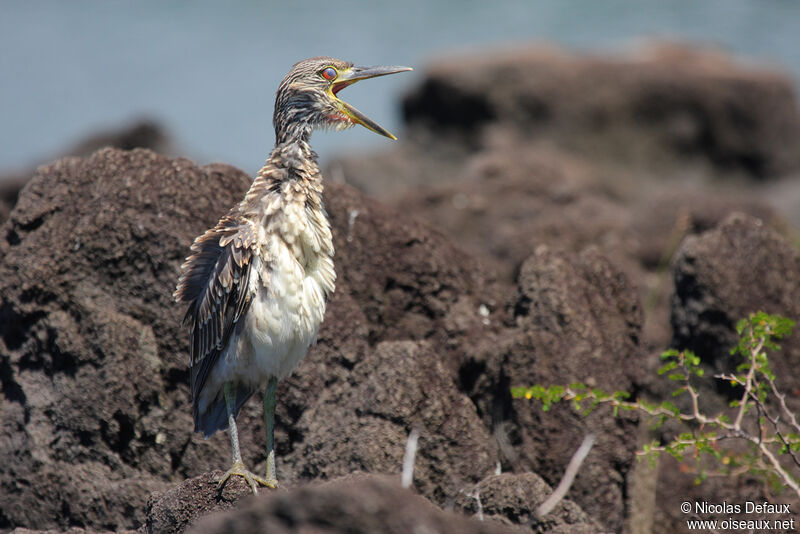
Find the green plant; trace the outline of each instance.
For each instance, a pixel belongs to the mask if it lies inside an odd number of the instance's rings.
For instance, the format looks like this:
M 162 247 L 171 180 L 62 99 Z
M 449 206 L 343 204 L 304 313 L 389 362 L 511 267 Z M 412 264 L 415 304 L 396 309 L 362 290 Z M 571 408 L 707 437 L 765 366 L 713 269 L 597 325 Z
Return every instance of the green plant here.
M 788 486 L 800 497 L 799 481 L 790 473 L 791 465 L 800 468 L 800 426 L 795 415 L 786 404 L 785 395 L 776 388 L 775 376 L 770 367 L 767 352 L 780 350 L 777 341 L 790 334 L 795 322 L 789 319 L 760 312 L 738 322 L 739 342 L 730 353 L 743 357 L 743 362 L 732 372 L 714 376 L 741 390 L 741 396 L 730 403 L 734 413 L 709 416 L 702 410 L 698 390 L 692 383 L 704 379 L 704 370 L 700 365 L 700 358 L 690 351 L 667 350 L 660 356 L 664 362 L 658 373 L 679 384 L 673 392 L 674 397 L 688 395 L 690 408 L 681 410 L 671 400 L 653 404 L 642 400 L 629 401 L 630 395 L 622 390 L 610 393 L 578 383 L 567 386 L 540 386 L 512 387 L 512 397 L 540 400 L 546 412 L 556 402 L 571 401 L 576 410 L 587 414 L 600 406 L 611 406 L 616 417 L 620 410 L 642 412 L 654 418 L 654 428 L 671 419 L 680 422 L 686 429 L 666 443 L 651 442 L 636 454 L 648 458 L 653 464 L 660 453 L 668 453 L 682 462 L 691 458 L 698 483 L 711 474 L 730 474 L 745 471 L 765 476 L 781 486 Z M 747 441 L 749 452 L 735 453 L 721 446 L 722 441 L 734 439 Z

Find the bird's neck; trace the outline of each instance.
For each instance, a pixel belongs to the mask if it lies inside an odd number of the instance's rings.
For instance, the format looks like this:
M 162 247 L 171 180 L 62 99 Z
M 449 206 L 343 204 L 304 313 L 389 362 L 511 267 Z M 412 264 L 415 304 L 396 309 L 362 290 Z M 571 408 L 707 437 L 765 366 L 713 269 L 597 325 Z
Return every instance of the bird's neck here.
M 303 121 L 293 121 L 283 120 L 278 123 L 281 126 L 276 126 L 276 148 L 281 145 L 292 144 L 303 144 L 308 145 L 313 131 L 313 127 L 310 123 Z
M 306 136 L 287 138 L 277 143 L 267 161 L 265 168 L 272 167 L 280 170 L 276 179 L 283 180 L 303 179 L 308 180 L 322 180 L 317 162 L 317 155 L 312 149 Z
M 317 165 L 317 154 L 312 150 L 310 143 L 312 125 L 302 122 L 297 122 L 276 130 L 276 144 L 268 160 L 268 164 L 271 162 L 278 166 L 287 170 L 291 174 L 295 171 L 299 171 L 303 174 L 309 173 L 314 174 L 320 174 Z
M 311 199 L 321 199 L 322 189 L 322 177 L 317 162 L 317 156 L 309 144 L 310 130 L 292 129 L 279 131 L 275 147 L 264 165 L 258 173 L 239 209 L 244 212 L 253 213 L 261 211 L 268 196 L 275 194 L 282 195 L 294 190 Z

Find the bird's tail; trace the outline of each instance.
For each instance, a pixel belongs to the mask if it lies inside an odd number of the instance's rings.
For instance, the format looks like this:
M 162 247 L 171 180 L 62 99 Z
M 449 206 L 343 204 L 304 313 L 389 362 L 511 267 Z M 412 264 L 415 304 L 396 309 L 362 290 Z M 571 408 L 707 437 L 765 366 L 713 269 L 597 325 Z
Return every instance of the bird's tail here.
M 222 390 L 211 404 L 201 414 L 195 402 L 193 413 L 194 419 L 194 432 L 202 432 L 206 439 L 212 436 L 218 430 L 226 430 L 228 427 L 228 417 L 226 403 Z M 244 404 L 254 393 L 256 389 L 248 389 L 239 384 L 236 390 L 236 396 L 233 415 L 236 419 L 241 408 Z

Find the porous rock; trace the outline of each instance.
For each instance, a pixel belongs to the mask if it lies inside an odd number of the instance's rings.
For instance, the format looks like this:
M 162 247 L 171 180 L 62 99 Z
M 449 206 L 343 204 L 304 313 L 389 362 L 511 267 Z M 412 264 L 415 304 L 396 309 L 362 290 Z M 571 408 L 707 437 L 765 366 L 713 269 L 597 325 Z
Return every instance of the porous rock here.
M 124 151 L 105 148 L 88 158 L 67 158 L 40 169 L 22 193 L 2 231 L 0 277 L 0 376 L 3 394 L 0 456 L 10 459 L 1 465 L 0 527 L 57 528 L 84 526 L 100 529 L 135 528 L 143 524 L 147 495 L 167 489 L 170 484 L 230 464 L 228 436 L 221 432 L 206 441 L 192 435 L 187 363 L 187 332 L 180 326 L 183 310 L 170 298 L 190 242 L 242 198 L 251 181 L 244 173 L 224 165 L 198 167 L 184 159 L 169 159 L 145 150 Z M 325 198 L 334 228 L 339 279 L 317 344 L 292 378 L 282 383 L 279 390 L 277 447 L 279 476 L 290 482 L 304 478 L 302 462 L 282 461 L 305 442 L 307 426 L 298 424 L 306 410 L 326 401 L 325 390 L 341 383 L 335 394 L 352 398 L 353 374 L 394 373 L 398 362 L 370 355 L 381 340 L 415 340 L 429 344 L 421 353 L 438 363 L 433 371 L 446 408 L 468 409 L 469 401 L 458 393 L 456 377 L 463 347 L 492 331 L 480 305 L 493 296 L 478 264 L 439 235 L 342 185 L 328 184 Z M 254 468 L 265 460 L 261 404 L 255 398 L 240 414 L 240 435 L 246 464 Z M 395 421 L 391 442 L 401 447 L 414 418 Z M 450 479 L 440 473 L 428 489 L 443 494 Z M 326 413 L 343 423 L 352 421 L 345 405 L 333 412 Z M 485 462 L 492 466 L 490 443 L 477 447 Z M 475 481 L 486 473 L 483 465 L 468 478 Z M 375 363 L 389 369 L 368 369 Z
M 441 534 L 456 532 L 466 534 L 501 534 L 515 531 L 494 522 L 482 522 L 438 509 L 425 499 L 401 487 L 396 480 L 383 477 L 362 475 L 302 487 L 284 494 L 274 494 L 262 499 L 254 499 L 247 505 L 234 510 L 214 515 L 199 522 L 189 532 L 197 534 L 245 534 L 266 532 L 280 534 L 312 532 L 322 534 L 371 534 L 377 532 L 392 534 L 422 533 Z
M 555 405 L 546 413 L 537 401 L 510 398 L 510 386 L 561 385 L 581 382 L 605 391 L 632 390 L 639 381 L 644 354 L 640 342 L 642 315 L 635 289 L 626 277 L 603 256 L 590 249 L 580 254 L 560 252 L 541 246 L 523 264 L 519 278 L 517 296 L 512 302 L 514 327 L 492 344 L 475 353 L 474 359 L 466 363 L 461 372 L 472 381 L 472 396 L 499 443 L 505 469 L 517 472 L 533 471 L 553 485 L 559 482 L 570 459 L 586 434 L 595 433 L 597 441 L 578 474 L 570 495 L 587 513 L 612 530 L 622 529 L 625 513 L 626 480 L 633 463 L 636 446 L 636 420 L 625 416 L 615 418 L 606 410 L 599 410 L 585 417 L 575 412 L 570 405 Z
M 587 163 L 560 151 L 531 148 L 522 144 L 510 144 L 485 150 L 465 160 L 459 181 L 418 188 L 402 196 L 395 197 L 394 204 L 401 212 L 415 213 L 434 227 L 444 232 L 476 257 L 489 257 L 504 281 L 513 283 L 522 263 L 538 245 L 544 244 L 563 250 L 578 252 L 590 245 L 597 246 L 610 256 L 634 278 L 641 278 L 640 269 L 632 257 L 637 245 L 629 228 L 630 211 L 613 191 L 607 190 Z
M 416 215 L 446 234 L 499 273 L 501 282 L 513 282 L 521 263 L 538 243 L 577 253 L 591 243 L 612 260 L 640 289 L 640 295 L 649 312 L 642 335 L 655 354 L 667 346 L 672 336 L 668 323 L 671 282 L 665 274 L 668 261 L 683 236 L 713 227 L 735 209 L 757 216 L 772 225 L 784 225 L 767 205 L 782 202 L 788 215 L 798 196 L 795 176 L 800 170 L 800 150 L 780 140 L 798 137 L 800 114 L 791 80 L 786 74 L 740 61 L 717 50 L 691 45 L 651 43 L 629 54 L 611 57 L 567 52 L 550 47 L 529 45 L 482 53 L 442 57 L 428 65 L 418 86 L 409 91 L 403 106 L 408 129 L 392 150 L 342 158 L 330 165 L 330 173 L 401 210 Z M 766 190 L 761 180 L 778 178 L 785 187 Z
M 741 356 L 729 353 L 738 340 L 735 323 L 752 313 L 763 311 L 796 319 L 800 314 L 800 255 L 790 243 L 761 219 L 735 212 L 717 226 L 683 240 L 671 267 L 675 288 L 671 301 L 671 318 L 674 334 L 673 347 L 694 351 L 708 368 L 706 376 L 733 372 L 742 362 Z M 669 532 L 685 524 L 686 516 L 680 510 L 681 501 L 704 502 L 711 495 L 725 495 L 729 502 L 782 502 L 790 504 L 792 511 L 797 505 L 797 499 L 787 494 L 774 495 L 759 478 L 746 473 L 735 477 L 711 477 L 698 487 L 694 482 L 695 473 L 671 458 L 662 458 L 656 496 L 660 505 L 656 511 L 654 532 Z M 800 360 L 799 334 L 795 333 L 781 342 L 781 351 L 768 351 L 770 366 L 775 374 L 778 389 L 786 394 L 786 402 L 796 412 L 800 405 L 797 394 L 795 371 Z M 734 409 L 728 406 L 730 400 L 741 396 L 741 390 L 729 388 L 723 381 L 711 379 L 695 384 L 702 413 L 727 413 L 731 418 L 735 417 Z M 733 518 L 742 520 L 767 519 L 771 521 L 790 517 L 732 514 Z M 726 450 L 739 451 L 746 445 L 733 441 L 725 445 Z M 668 387 L 664 383 L 661 394 L 666 395 Z M 702 520 L 709 515 L 697 514 Z M 685 405 L 689 400 L 677 399 Z
M 190 440 L 191 419 L 187 407 L 185 339 L 179 329 L 181 312 L 170 299 L 179 267 L 193 236 L 212 223 L 248 188 L 248 177 L 228 166 L 216 165 L 200 168 L 185 159 L 170 160 L 144 150 L 129 152 L 106 148 L 85 159 L 67 158 L 40 168 L 25 188 L 2 231 L 3 262 L 0 266 L 0 371 L 3 393 L 0 456 L 7 459 L 0 467 L 1 493 L 0 526 L 130 528 L 140 524 L 148 494 L 181 477 L 178 471 Z
M 528 472 L 519 474 L 505 473 L 488 477 L 475 486 L 471 492 L 460 494 L 456 502 L 456 507 L 469 514 L 500 522 L 507 525 L 520 527 L 520 531 L 555 534 L 585 534 L 601 532 L 603 529 L 576 504 L 572 500 L 562 499 L 545 517 L 536 517 L 536 510 L 554 491 L 538 474 Z
M 695 483 L 696 476 L 684 463 L 665 455 L 660 461 L 656 491 L 656 499 L 659 504 L 655 511 L 652 532 L 656 534 L 670 534 L 685 529 L 687 519 L 716 520 L 721 521 L 725 519 L 743 522 L 767 521 L 773 530 L 781 531 L 778 522 L 790 521 L 796 518 L 795 510 L 800 506 L 800 499 L 789 491 L 776 491 L 765 484 L 762 477 L 747 473 L 724 477 L 710 476 L 700 484 Z M 711 495 L 715 500 L 718 496 L 723 497 L 722 501 L 739 507 L 739 513 L 729 510 L 722 514 L 709 511 L 703 514 L 702 504 L 710 504 Z M 774 507 L 771 511 L 747 509 L 747 502 L 754 503 L 771 503 Z M 691 511 L 688 515 L 682 511 L 681 506 L 685 501 L 691 503 Z M 788 505 L 788 512 L 783 512 L 779 505 Z M 794 529 L 787 529 L 783 532 L 789 532 Z
M 229 478 L 223 486 L 219 487 L 218 481 L 223 474 L 219 469 L 186 480 L 162 493 L 155 493 L 150 496 L 147 503 L 146 522 L 139 530 L 141 534 L 178 534 L 183 532 L 192 524 L 203 516 L 216 512 L 227 510 L 239 505 L 241 501 L 252 496 L 252 491 L 243 478 L 236 476 Z M 285 491 L 281 489 L 271 490 L 262 488 L 262 492 Z
M 468 397 L 455 388 L 450 374 L 440 357 L 427 342 L 387 341 L 378 344 L 365 360 L 356 364 L 347 382 L 334 385 L 321 393 L 316 403 L 304 415 L 297 427 L 305 439 L 286 459 L 303 478 L 333 478 L 357 471 L 376 473 L 399 472 L 402 467 L 407 438 L 412 428 L 419 433 L 418 449 L 414 465 L 415 487 L 434 502 L 444 504 L 494 470 L 498 457 L 493 441 Z
M 111 534 L 113 531 L 103 530 L 96 530 L 91 528 L 71 527 L 65 530 L 33 530 L 22 527 L 18 527 L 11 531 L 11 534 Z M 116 532 L 116 534 L 135 534 L 135 531 L 130 531 L 125 530 Z
M 671 311 L 675 347 L 694 351 L 703 361 L 711 363 L 717 372 L 730 372 L 740 363 L 729 352 L 737 343 L 736 322 L 759 310 L 795 319 L 800 317 L 800 255 L 788 241 L 760 220 L 743 214 L 733 214 L 716 228 L 688 238 L 683 242 L 672 267 L 675 285 Z M 800 359 L 800 347 L 796 333 L 783 344 L 784 350 L 774 355 L 770 361 L 778 381 L 788 391 L 793 391 L 795 386 L 790 380 Z

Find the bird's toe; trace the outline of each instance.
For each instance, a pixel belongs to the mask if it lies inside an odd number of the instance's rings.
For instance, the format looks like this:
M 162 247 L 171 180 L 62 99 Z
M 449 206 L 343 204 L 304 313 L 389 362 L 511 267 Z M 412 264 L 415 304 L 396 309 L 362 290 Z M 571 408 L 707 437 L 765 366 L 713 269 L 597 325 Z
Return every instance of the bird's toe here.
M 258 485 L 260 485 L 273 489 L 277 488 L 278 483 L 274 478 L 268 479 L 255 474 L 248 470 L 242 462 L 235 462 L 227 472 L 217 480 L 218 488 L 222 488 L 231 476 L 241 476 L 250 487 L 254 494 L 258 495 Z

